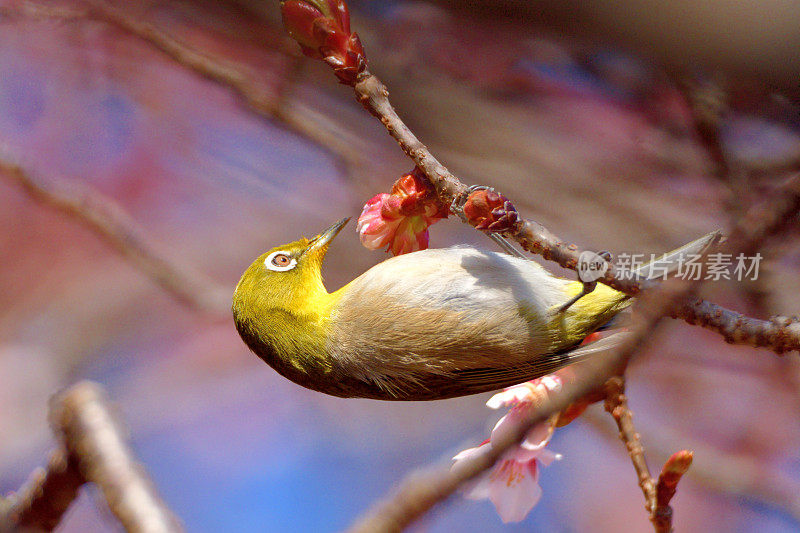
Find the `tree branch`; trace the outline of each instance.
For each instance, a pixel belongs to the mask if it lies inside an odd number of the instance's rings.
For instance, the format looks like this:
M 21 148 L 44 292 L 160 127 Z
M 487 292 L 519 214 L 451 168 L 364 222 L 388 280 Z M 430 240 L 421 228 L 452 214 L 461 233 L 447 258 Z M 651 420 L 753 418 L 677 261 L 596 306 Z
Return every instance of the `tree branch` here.
M 0 154 L 0 173 L 19 186 L 33 199 L 77 220 L 94 232 L 144 274 L 182 303 L 200 311 L 221 316 L 229 314 L 230 302 L 230 291 L 183 265 L 162 255 L 148 239 L 132 218 L 119 206 L 110 199 L 76 183 L 64 184 L 44 180 L 8 159 L 6 154 Z
M 10 497 L 7 509 L 0 509 L 0 532 L 7 533 L 14 531 L 52 531 L 58 524 L 69 506 L 77 496 L 78 489 L 85 481 L 78 468 L 77 464 L 62 448 L 52 453 L 46 467 L 35 471 L 21 489 Z
M 112 6 L 103 0 L 88 0 L 88 16 L 113 25 L 120 29 L 144 40 L 181 65 L 204 77 L 234 90 L 255 113 L 264 117 L 276 120 L 318 145 L 323 147 L 348 165 L 357 165 L 363 163 L 363 157 L 353 148 L 350 137 L 332 122 L 312 109 L 299 102 L 288 103 L 287 94 L 290 84 L 284 82 L 276 94 L 265 91 L 232 63 L 205 55 L 182 43 L 143 20 L 129 16 L 122 10 Z M 281 50 L 292 58 L 297 53 L 286 48 Z M 291 74 L 297 62 L 293 61 L 289 68 Z
M 61 447 L 53 453 L 46 468 L 36 471 L 24 486 L 5 503 L 0 500 L 0 533 L 23 531 L 50 531 L 57 526 L 66 510 L 75 498 L 81 485 L 90 481 L 99 487 L 111 511 L 119 520 L 126 531 L 137 533 L 176 533 L 182 531 L 182 526 L 160 498 L 144 470 L 135 460 L 125 441 L 124 433 L 115 419 L 100 386 L 90 382 L 81 382 L 51 399 L 50 411 L 51 425 L 61 442 Z
M 699 459 L 692 463 L 692 467 L 687 474 L 694 481 L 712 490 L 754 500 L 762 504 L 768 505 L 788 514 L 796 521 L 800 522 L 800 503 L 795 496 L 800 488 L 785 472 L 764 464 L 764 462 L 750 456 L 723 452 L 712 446 L 700 444 L 696 440 L 692 443 L 693 455 Z M 651 438 L 649 448 L 659 455 L 666 455 L 677 446 L 679 441 L 685 441 L 686 437 L 667 430 L 648 427 L 643 431 Z M 583 420 L 589 423 L 602 437 L 616 441 L 619 433 L 611 430 L 605 419 L 596 412 L 588 411 L 583 416 Z
M 68 452 L 76 458 L 81 472 L 86 481 L 94 483 L 100 488 L 111 510 L 128 532 L 164 533 L 181 531 L 182 527 L 158 495 L 142 466 L 137 463 L 126 443 L 125 438 L 107 403 L 102 389 L 94 383 L 82 382 L 54 398 L 51 403 L 51 423 L 63 441 Z
M 147 42 L 179 64 L 210 80 L 227 87 L 237 93 L 251 110 L 260 116 L 277 121 L 339 158 L 347 166 L 361 165 L 366 159 L 353 147 L 354 137 L 333 121 L 301 102 L 290 101 L 287 94 L 291 86 L 290 80 L 281 84 L 275 94 L 264 90 L 234 64 L 226 60 L 206 55 L 182 43 L 147 22 L 129 15 L 122 10 L 102 0 L 86 0 L 86 9 L 57 8 L 31 1 L 24 1 L 18 8 L 0 8 L 3 14 L 27 16 L 33 18 L 55 18 L 65 20 L 75 20 L 81 18 L 91 18 L 114 26 Z M 291 57 L 288 74 L 289 78 L 296 74 L 297 53 L 281 47 L 280 51 Z
M 641 443 L 640 436 L 633 425 L 632 413 L 627 403 L 627 398 L 625 394 L 625 381 L 623 376 L 617 376 L 607 381 L 604 387 L 606 392 L 605 409 L 613 416 L 618 428 L 620 438 L 626 446 L 632 462 L 637 474 L 639 485 L 644 495 L 648 513 L 652 515 L 656 507 L 656 486 L 645 460 L 644 449 Z
M 673 511 L 669 504 L 676 491 L 678 482 L 688 469 L 692 461 L 692 452 L 684 450 L 673 454 L 665 464 L 657 482 L 653 478 L 647 465 L 640 437 L 634 426 L 632 412 L 628 406 L 625 391 L 625 379 L 620 375 L 609 380 L 604 386 L 606 394 L 605 408 L 613 417 L 617 425 L 619 437 L 625 444 L 638 477 L 639 485 L 644 495 L 647 510 L 656 533 L 670 533 L 672 529 Z
M 335 134 L 325 131 L 333 126 L 329 123 L 317 128 L 322 120 L 319 114 L 299 104 L 293 104 L 289 110 L 280 104 L 281 99 L 260 91 L 247 77 L 231 66 L 198 53 L 148 24 L 132 18 L 101 0 L 90 0 L 89 15 L 113 24 L 149 42 L 181 64 L 208 78 L 230 87 L 240 94 L 255 112 L 267 117 L 276 118 L 342 158 L 348 165 L 361 163 L 362 159 L 341 133 Z M 727 342 L 771 349 L 780 354 L 789 351 L 800 351 L 800 324 L 797 319 L 778 316 L 768 321 L 752 318 L 696 298 L 674 313 L 672 317 L 721 333 Z M 380 119 L 390 134 L 433 184 L 441 201 L 447 205 L 457 196 L 465 192 L 468 188 L 434 157 L 397 115 L 388 98 L 388 91 L 378 78 L 368 72 L 363 72 L 354 88 L 358 99 L 368 111 Z M 571 270 L 576 270 L 581 250 L 576 245 L 561 240 L 546 228 L 534 221 L 524 220 L 519 232 L 510 236 L 519 242 L 524 249 Z M 597 280 L 634 297 L 649 285 L 629 278 L 616 270 L 612 263 L 605 275 Z

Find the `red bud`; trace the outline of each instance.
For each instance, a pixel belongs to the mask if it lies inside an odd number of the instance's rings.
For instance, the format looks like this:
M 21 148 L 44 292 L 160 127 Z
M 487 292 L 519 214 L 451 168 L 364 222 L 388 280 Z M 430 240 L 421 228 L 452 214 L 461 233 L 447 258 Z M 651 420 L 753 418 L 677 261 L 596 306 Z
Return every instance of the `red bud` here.
M 346 3 L 342 0 L 282 0 L 281 9 L 285 28 L 291 37 L 298 41 L 305 55 L 323 60 L 331 66 L 342 83 L 352 85 L 356 83 L 359 74 L 366 69 L 365 53 L 357 34 L 350 32 L 349 12 Z
M 486 189 L 479 189 L 471 193 L 463 207 L 463 211 L 469 223 L 477 229 L 492 232 L 515 232 L 520 229 L 521 221 L 516 210 L 511 202 L 504 196 L 492 190 Z
M 309 3 L 302 0 L 288 0 L 282 3 L 281 10 L 284 25 L 288 34 L 302 46 L 313 50 L 318 47 L 318 40 L 315 35 L 314 28 L 316 20 L 325 20 L 321 11 L 313 6 Z

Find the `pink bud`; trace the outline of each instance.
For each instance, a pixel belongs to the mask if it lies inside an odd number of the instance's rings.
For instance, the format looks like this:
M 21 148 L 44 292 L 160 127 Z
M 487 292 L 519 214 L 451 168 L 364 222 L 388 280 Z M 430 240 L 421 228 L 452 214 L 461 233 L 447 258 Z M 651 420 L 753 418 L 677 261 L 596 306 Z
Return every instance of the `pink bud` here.
M 402 177 L 393 185 L 391 194 L 383 193 L 374 197 L 367 202 L 359 218 L 357 228 L 362 244 L 369 249 L 387 248 L 394 256 L 428 248 L 429 238 L 428 227 L 447 215 L 447 209 L 442 207 L 435 195 L 431 186 L 425 177 L 416 169 Z

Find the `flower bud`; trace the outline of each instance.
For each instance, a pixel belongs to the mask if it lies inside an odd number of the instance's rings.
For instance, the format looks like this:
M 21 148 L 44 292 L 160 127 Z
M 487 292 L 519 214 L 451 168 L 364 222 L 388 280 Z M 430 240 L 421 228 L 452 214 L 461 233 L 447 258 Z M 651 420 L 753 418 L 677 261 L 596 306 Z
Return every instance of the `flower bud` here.
M 352 85 L 356 83 L 358 75 L 366 69 L 365 54 L 357 33 L 351 33 L 348 8 L 344 0 L 282 0 L 281 9 L 284 25 L 289 35 L 299 43 L 304 54 L 314 58 L 321 59 L 331 66 L 341 83 Z
M 490 189 L 480 189 L 472 192 L 463 207 L 463 212 L 469 223 L 477 229 L 492 232 L 518 232 L 522 223 L 513 204 L 504 196 Z
M 362 244 L 369 249 L 387 248 L 394 256 L 427 248 L 429 238 L 428 227 L 447 215 L 448 211 L 438 200 L 431 185 L 417 168 L 401 177 L 393 186 L 390 193 L 381 193 L 368 201 L 359 218 L 357 228 Z

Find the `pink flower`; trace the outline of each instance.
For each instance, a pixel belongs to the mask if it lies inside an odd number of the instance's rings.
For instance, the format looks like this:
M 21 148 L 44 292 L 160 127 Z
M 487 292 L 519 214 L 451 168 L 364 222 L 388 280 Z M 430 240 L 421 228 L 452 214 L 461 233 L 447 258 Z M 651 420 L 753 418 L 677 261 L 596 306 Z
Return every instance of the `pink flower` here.
M 438 202 L 430 184 L 417 168 L 402 177 L 393 185 L 391 193 L 381 193 L 368 201 L 359 217 L 357 228 L 362 244 L 369 249 L 387 248 L 395 256 L 427 248 L 429 237 L 427 227 L 447 216 L 447 211 Z
M 503 522 L 518 522 L 525 518 L 541 497 L 542 491 L 538 483 L 540 468 L 562 457 L 546 449 L 554 430 L 556 416 L 548 421 L 531 429 L 519 445 L 511 448 L 491 470 L 482 474 L 467 487 L 466 496 L 471 499 L 490 498 Z M 524 414 L 550 393 L 560 390 L 562 382 L 558 376 L 550 375 L 505 390 L 495 395 L 487 402 L 487 406 L 495 409 L 504 406 L 512 408 L 496 425 L 489 440 L 477 447 L 465 450 L 454 457 L 453 469 L 459 468 L 489 451 L 493 443 L 502 440 L 520 424 Z

